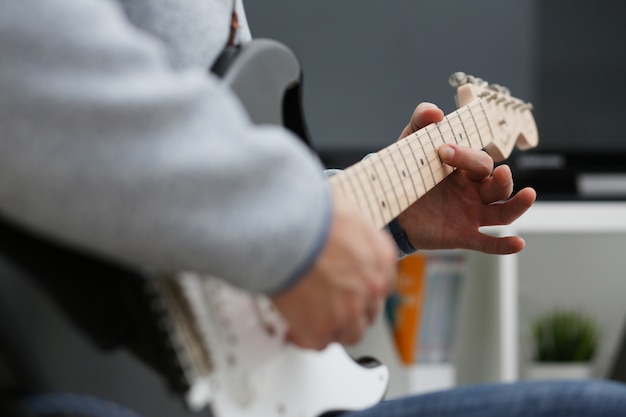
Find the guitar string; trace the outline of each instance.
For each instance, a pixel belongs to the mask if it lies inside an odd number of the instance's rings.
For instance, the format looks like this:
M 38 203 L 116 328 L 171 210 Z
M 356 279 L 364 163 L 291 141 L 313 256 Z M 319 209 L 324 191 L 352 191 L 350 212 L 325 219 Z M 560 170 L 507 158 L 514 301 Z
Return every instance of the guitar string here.
M 466 106 L 466 107 L 459 109 L 456 113 L 449 115 L 441 122 L 437 125 L 435 125 L 440 134 L 433 140 L 428 129 L 426 133 L 429 137 L 429 143 L 433 148 L 433 152 L 422 152 L 428 160 L 428 168 L 432 173 L 426 177 L 432 182 L 432 186 L 423 179 L 422 186 L 424 193 L 420 193 L 414 186 L 415 197 L 419 198 L 420 194 L 423 194 L 436 185 L 441 180 L 447 175 L 436 153 L 436 148 L 435 143 L 443 144 L 442 138 L 446 138 L 449 133 L 453 134 L 456 143 L 467 142 L 471 147 L 474 136 L 473 138 L 474 133 L 478 133 L 478 138 L 481 143 L 481 148 L 485 147 L 480 133 L 485 127 L 485 120 L 491 132 L 491 128 L 488 118 L 481 120 L 481 127 L 477 122 L 470 105 Z M 469 113 L 474 123 L 471 130 L 468 130 L 463 120 L 462 116 L 465 112 L 466 117 L 468 113 Z M 389 181 L 386 187 L 391 186 L 393 190 L 398 190 L 398 182 L 392 178 L 388 178 Z M 464 140 L 461 136 L 457 137 L 454 133 L 459 131 L 459 126 L 461 127 L 461 131 L 466 133 L 466 137 Z M 396 206 L 399 206 L 395 212 L 399 212 L 401 209 L 401 201 L 396 197 Z M 391 210 L 391 206 L 394 202 L 390 202 L 388 211 L 391 211 L 386 217 L 393 217 L 394 213 Z M 377 195 L 373 195 L 374 198 L 378 197 L 375 204 L 380 204 L 381 199 L 380 193 Z M 418 136 L 421 147 L 428 146 L 422 143 L 421 139 L 424 135 Z M 409 197 L 405 195 L 405 199 L 409 205 L 410 204 Z M 367 204 L 371 205 L 372 198 L 368 198 Z M 433 172 L 433 161 L 436 161 L 436 166 Z M 484 103 L 478 102 L 482 108 L 484 107 Z M 409 180 L 414 184 L 413 176 Z M 423 177 L 422 169 L 420 169 L 420 175 Z M 398 147 L 400 153 L 402 153 L 402 148 Z M 402 178 L 398 177 L 403 184 L 404 181 Z M 381 217 L 385 217 L 384 213 L 381 213 Z M 384 156 L 381 159 L 384 164 Z M 392 164 L 395 163 L 391 157 Z M 433 158 L 429 157 L 433 154 Z M 456 115 L 456 118 L 451 117 Z M 389 152 L 390 156 L 393 153 Z M 461 142 L 458 141 L 460 137 Z M 410 145 L 413 142 L 409 142 Z
M 375 174 L 370 177 L 373 181 L 377 178 L 381 179 L 381 183 L 385 179 L 376 168 L 381 164 L 388 165 L 388 159 L 395 164 L 392 155 L 400 153 L 402 161 L 406 164 L 406 157 L 402 154 L 403 148 L 410 147 L 410 153 L 414 156 L 419 153 L 412 145 L 418 139 L 422 153 L 421 162 L 425 157 L 428 163 L 423 162 L 423 167 L 427 166 L 431 173 L 424 178 L 423 169 L 417 164 L 413 168 L 405 165 L 410 173 L 410 179 L 417 197 L 428 191 L 432 187 L 426 183 L 432 181 L 435 186 L 439 177 L 443 178 L 443 168 L 436 154 L 435 140 L 433 140 L 428 129 L 423 129 L 395 145 L 391 145 L 384 150 L 389 156 L 381 155 L 377 161 L 360 165 L 361 171 L 373 170 Z M 387 174 L 387 184 L 373 189 L 374 193 L 358 193 L 353 189 L 353 194 L 359 202 L 364 202 L 372 212 L 371 206 L 375 205 L 380 210 L 386 209 L 389 213 L 379 213 L 383 219 L 393 215 L 392 210 L 393 201 L 389 201 L 388 196 L 390 189 L 396 197 L 396 205 L 401 205 L 400 200 L 397 195 L 398 185 L 405 182 L 398 176 L 399 182 Z M 440 132 L 435 139 L 443 144 L 442 138 L 447 136 L 454 135 L 455 142 L 460 143 L 455 134 L 460 128 L 466 132 L 466 138 L 461 140 L 472 146 L 473 137 L 477 132 L 480 137 L 480 130 L 485 127 L 483 122 L 481 127 L 475 122 L 470 131 L 464 126 L 462 117 L 452 117 L 465 113 L 470 113 L 471 109 L 465 107 L 458 110 L 456 114 L 449 114 L 439 125 L 436 129 Z M 417 171 L 422 178 L 422 187 L 424 192 L 417 191 L 414 178 Z M 428 143 L 424 144 L 421 140 L 426 135 L 430 136 Z M 424 148 L 430 145 L 434 149 L 430 152 L 426 152 Z M 437 166 L 433 172 L 433 161 L 437 161 Z M 405 193 L 404 198 L 408 202 L 408 197 Z M 385 195 L 381 197 L 381 191 Z M 362 177 L 359 182 L 363 182 Z
M 481 127 L 476 121 L 474 114 L 471 110 L 470 106 L 468 104 L 468 109 L 462 108 L 455 114 L 458 118 L 458 123 L 456 123 L 456 119 L 452 119 L 452 117 L 447 117 L 447 119 L 441 122 L 436 126 L 440 133 L 439 137 L 436 138 L 439 143 L 443 144 L 445 141 L 441 142 L 441 138 L 446 137 L 440 127 L 444 127 L 446 133 L 451 133 L 458 132 L 459 124 L 461 127 L 461 131 L 465 132 L 467 137 L 464 139 L 459 135 L 462 142 L 468 142 L 469 145 L 472 145 L 472 137 L 473 133 L 478 133 L 478 138 L 481 142 L 481 148 L 484 148 L 484 144 L 481 137 L 480 132 L 485 126 L 483 122 Z M 430 179 L 433 183 L 432 186 L 434 186 L 447 175 L 443 167 L 436 154 L 436 150 L 434 145 L 435 141 L 430 136 L 430 131 L 426 131 L 432 144 L 435 154 L 434 158 L 429 159 L 429 170 L 431 171 L 431 175 L 426 178 Z M 465 125 L 464 118 L 461 116 L 465 113 L 467 117 L 468 112 L 472 118 L 472 122 L 475 122 L 470 132 Z M 519 107 L 525 104 L 520 99 L 509 99 L 505 107 L 514 103 Z M 497 105 L 506 100 L 499 100 L 492 104 L 487 99 L 487 107 L 500 107 Z M 489 128 L 490 135 L 493 139 L 493 133 L 491 124 L 488 117 L 481 121 L 486 121 Z M 393 188 L 397 190 L 397 181 L 394 183 L 392 178 L 387 178 L 390 180 L 389 183 Z M 426 193 L 431 187 L 426 185 L 426 183 L 423 179 L 422 186 Z M 479 101 L 478 103 L 483 108 L 485 115 L 487 114 L 484 101 Z M 432 161 L 437 161 L 435 171 L 432 170 Z M 420 194 L 414 186 L 415 196 L 419 199 Z M 400 206 L 400 200 L 397 198 L 396 205 Z M 404 182 L 404 179 L 398 176 L 401 182 Z M 455 135 L 455 142 L 460 143 Z M 528 107 L 524 107 L 522 111 L 528 110 Z M 408 196 L 406 196 L 405 194 L 405 198 L 409 204 Z M 413 176 L 409 178 L 413 184 Z M 371 199 L 368 199 L 368 204 L 371 204 Z M 391 157 L 392 164 L 396 164 Z M 400 152 L 402 154 L 402 149 L 399 146 Z M 455 120 L 454 126 L 451 120 Z M 376 196 L 380 201 L 380 195 Z M 380 159 L 385 163 L 384 158 Z M 427 145 L 422 144 L 422 148 Z M 432 153 L 428 153 L 428 155 L 433 155 Z M 449 125 L 449 129 L 445 124 Z M 387 152 L 391 155 L 393 153 Z M 402 161 L 406 163 L 406 160 Z M 467 136 L 469 134 L 469 139 Z
M 384 183 L 382 186 L 371 188 L 374 192 L 370 193 L 364 192 L 365 185 L 363 185 L 359 191 L 352 189 L 353 194 L 355 198 L 360 206 L 368 206 L 371 212 L 374 206 L 380 210 L 385 209 L 389 210 L 389 214 L 380 213 L 382 217 L 392 217 L 424 194 L 445 176 L 442 169 L 439 168 L 432 174 L 423 175 L 424 169 L 409 169 L 408 172 L 415 171 L 420 174 L 422 181 L 416 178 L 415 173 L 411 174 L 410 182 L 414 193 L 408 192 L 405 187 L 402 200 L 398 195 L 403 191 L 399 189 L 398 184 L 406 184 L 406 179 L 400 181 L 389 174 L 387 181 L 379 180 Z M 382 164 L 373 165 L 373 170 L 380 179 L 380 171 L 378 167 Z M 389 189 L 394 195 L 396 200 L 389 200 Z M 361 176 L 359 183 L 366 183 Z M 403 199 L 406 204 L 403 205 Z M 371 186 L 371 184 L 366 185 Z
M 466 143 L 473 147 L 473 142 L 480 141 L 480 148 L 484 147 L 481 131 L 489 127 L 489 136 L 493 138 L 491 125 L 488 117 L 481 117 L 479 124 L 472 109 L 480 105 L 482 112 L 486 112 L 485 107 L 502 107 L 494 100 L 486 100 L 478 99 L 448 115 L 440 122 L 434 125 L 439 132 L 434 141 L 430 135 L 431 130 L 423 129 L 407 137 L 410 140 L 402 140 L 380 151 L 378 162 L 384 164 L 387 182 L 386 186 L 378 187 L 385 196 L 381 199 L 380 193 L 373 189 L 376 195 L 364 192 L 358 194 L 354 188 L 350 191 L 361 206 L 363 201 L 372 214 L 372 205 L 376 205 L 379 210 L 386 209 L 391 212 L 386 216 L 383 212 L 379 213 L 383 219 L 393 215 L 391 211 L 394 201 L 397 206 L 401 205 L 398 193 L 400 183 L 405 191 L 403 195 L 409 205 L 409 195 L 405 189 L 406 176 L 401 176 L 393 156 L 399 154 L 402 161 L 411 174 L 408 178 L 411 182 L 415 197 L 419 198 L 433 187 L 447 175 L 437 155 L 435 143 L 446 143 L 445 138 L 451 134 L 456 143 Z M 431 174 L 424 177 L 422 170 L 418 165 L 414 165 L 422 178 L 422 187 L 424 192 L 418 191 L 415 185 L 415 171 L 410 168 L 406 161 L 406 157 L 403 153 L 403 147 L 411 147 L 410 152 L 414 157 L 417 152 L 411 146 L 415 139 L 419 140 L 422 155 L 426 158 Z M 396 169 L 396 180 L 389 174 L 387 166 L 390 160 Z M 505 106 L 515 103 L 524 104 L 520 100 L 511 98 Z M 428 144 L 423 144 L 421 139 L 425 134 L 429 136 Z M 390 201 L 387 197 L 390 191 L 394 194 L 395 200 Z M 426 152 L 424 148 L 430 145 L 434 148 L 432 152 Z M 375 170 L 377 178 L 386 178 Z M 432 182 L 432 186 L 426 186 L 426 178 Z M 470 122 L 471 130 L 466 125 L 466 121 Z M 434 172 L 432 166 L 434 161 L 436 166 Z M 463 133 L 467 134 L 465 138 L 461 137 Z M 478 134 L 477 140 L 473 137 Z M 459 137 L 455 136 L 458 131 Z
M 446 136 L 440 128 L 446 123 L 445 130 L 446 133 L 453 133 L 458 130 L 459 126 L 461 131 L 466 133 L 466 138 L 463 139 L 460 131 L 459 134 L 460 142 L 456 135 L 454 135 L 455 142 L 460 143 L 467 141 L 469 134 L 469 139 L 468 143 L 472 145 L 471 141 L 473 133 L 478 133 L 481 144 L 481 148 L 483 144 L 482 139 L 480 136 L 480 130 L 485 126 L 479 126 L 473 113 L 471 108 L 477 105 L 471 103 L 469 105 L 457 110 L 455 114 L 448 115 L 437 127 L 440 132 L 440 136 Z M 401 154 L 401 158 L 407 168 L 408 168 L 406 161 L 406 156 L 402 155 L 403 149 L 397 145 L 395 150 L 392 150 L 392 146 L 385 148 L 386 155 L 392 162 L 397 169 L 397 163 L 393 160 L 393 155 L 399 153 Z M 442 167 L 438 163 L 437 166 L 436 171 L 429 176 L 429 180 L 433 181 L 433 185 L 436 184 L 435 178 L 444 176 L 442 172 Z M 466 127 L 462 115 L 464 113 L 470 115 L 473 123 L 471 131 Z M 394 183 L 390 174 L 386 171 L 387 178 L 391 183 L 392 187 L 396 187 L 396 188 L 391 188 L 396 196 L 396 200 L 399 201 L 397 196 L 397 182 Z M 352 185 L 352 192 L 355 198 L 362 201 L 364 195 L 360 195 L 354 190 L 354 186 Z M 434 158 L 429 158 L 426 154 L 426 152 L 422 152 L 427 158 L 429 164 L 429 168 L 432 172 L 432 165 Z M 412 177 L 411 180 L 416 196 L 420 194 L 420 193 L 415 186 L 415 182 Z M 433 152 L 435 149 L 434 142 L 431 137 L 430 143 L 433 148 Z M 371 198 L 366 198 L 368 206 L 371 206 Z M 422 148 L 426 145 L 421 144 L 421 139 L 418 133 L 418 139 L 420 141 L 420 145 Z M 382 162 L 386 159 L 384 155 L 380 155 Z M 380 176 L 380 172 L 376 172 L 380 178 L 384 178 L 384 176 Z M 427 129 L 426 132 L 430 138 L 430 133 Z M 384 193 L 389 188 L 383 188 Z M 397 171 L 398 178 L 402 180 L 399 176 L 399 171 Z M 381 200 L 379 195 L 378 195 L 376 199 Z M 374 164 L 372 168 L 377 168 Z M 441 137 L 435 139 L 441 140 Z M 404 188 L 404 181 L 402 181 L 403 186 Z M 386 196 L 383 201 L 387 200 Z M 372 178 L 376 179 L 376 175 Z M 422 188 L 426 188 L 423 184 Z M 408 198 L 405 194 L 405 199 Z M 457 116 L 454 118 L 451 116 Z M 362 182 L 362 178 L 361 180 L 358 182 Z M 411 141 L 409 145 L 413 142 Z M 422 133 L 424 132 L 417 132 Z
M 429 126 L 402 139 L 382 150 L 381 152 L 386 151 L 388 152 L 401 153 L 407 149 L 404 149 L 410 146 L 410 154 L 418 154 L 421 149 L 421 155 L 428 156 L 432 154 L 424 150 L 425 146 L 432 146 L 433 140 L 430 140 L 427 145 L 420 143 L 420 147 L 411 146 L 419 136 L 424 136 L 425 134 L 429 134 L 429 129 L 432 130 L 433 129 Z M 474 122 L 471 130 L 464 127 L 462 120 L 460 117 L 461 120 L 453 126 L 452 124 L 445 122 L 452 127 L 446 127 L 445 133 L 458 132 L 459 126 L 463 126 L 462 129 L 466 136 L 459 141 L 455 134 L 454 138 L 456 143 L 469 142 L 469 145 L 473 145 L 472 143 L 474 134 L 478 134 L 480 137 L 480 133 L 486 126 L 483 122 L 481 126 L 479 126 Z M 426 161 L 431 164 L 435 158 L 431 158 Z M 443 131 L 439 136 L 446 136 Z M 378 155 L 383 159 L 384 155 Z M 468 113 L 466 109 L 461 109 Z M 402 159 L 407 159 L 404 155 Z M 481 148 L 483 145 L 482 140 L 481 142 Z M 478 140 L 483 139 L 479 137 Z M 396 149 L 392 150 L 395 146 Z
M 367 163 L 368 159 L 364 160 L 365 164 L 357 165 L 361 172 L 365 171 L 369 168 L 375 168 L 375 162 L 380 162 L 385 163 L 385 159 L 389 159 L 394 162 L 391 155 L 400 153 L 403 161 L 410 174 L 410 178 L 413 184 L 413 188 L 417 195 L 424 194 L 417 191 L 414 180 L 416 171 L 423 177 L 423 170 L 417 163 L 409 166 L 406 161 L 406 157 L 402 152 L 409 148 L 409 154 L 414 156 L 421 153 L 422 166 L 428 165 L 431 170 L 434 161 L 437 160 L 438 162 L 436 170 L 425 178 L 423 178 L 424 184 L 427 178 L 433 182 L 436 175 L 442 168 L 436 154 L 436 150 L 434 145 L 434 141 L 430 135 L 429 127 L 428 127 L 417 132 L 382 150 L 387 152 L 389 156 L 385 157 L 385 155 L 379 154 L 379 159 L 374 162 L 373 158 L 369 164 Z M 442 137 L 453 134 L 456 143 L 461 143 L 453 133 L 459 131 L 459 126 L 466 134 L 466 138 L 461 141 L 466 142 L 471 146 L 475 134 L 480 135 L 480 131 L 485 128 L 484 120 L 481 117 L 481 125 L 476 124 L 476 119 L 472 113 L 472 108 L 478 105 L 474 103 L 470 103 L 469 105 L 465 106 L 450 114 L 441 122 L 437 128 L 440 133 L 435 138 L 443 144 Z M 459 116 L 464 113 L 466 117 L 468 113 L 474 121 L 470 131 L 463 125 L 463 118 Z M 391 188 L 398 187 L 399 181 L 393 182 L 390 175 L 388 178 L 391 182 Z M 422 144 L 421 137 L 426 135 L 430 136 L 427 144 Z M 373 177 L 367 176 L 374 180 L 381 177 L 380 173 L 376 172 Z M 428 152 L 424 151 L 426 146 L 433 146 L 433 152 Z M 413 145 L 417 139 L 419 143 L 419 147 Z M 380 196 L 373 196 L 378 201 Z M 423 162 L 424 158 L 426 158 L 426 162 Z M 354 174 L 358 175 L 360 173 L 356 172 Z M 421 188 L 426 188 L 425 184 Z M 388 187 L 382 190 L 386 190 L 390 187 Z M 371 205 L 371 201 L 367 202 Z M 368 200 L 373 200 L 369 197 Z M 363 181 L 361 177 L 360 181 Z M 355 191 L 353 194 L 357 194 Z M 378 202 L 375 204 L 378 206 Z

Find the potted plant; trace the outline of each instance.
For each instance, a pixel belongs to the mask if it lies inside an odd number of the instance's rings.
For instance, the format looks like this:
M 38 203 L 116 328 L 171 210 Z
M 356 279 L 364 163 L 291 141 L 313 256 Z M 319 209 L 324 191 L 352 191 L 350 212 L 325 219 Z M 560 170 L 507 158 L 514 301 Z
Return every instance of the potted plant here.
M 595 356 L 599 343 L 600 334 L 598 326 L 595 320 L 583 312 L 571 309 L 558 309 L 539 316 L 534 322 L 532 327 L 533 349 L 533 364 L 528 370 L 528 379 L 559 379 L 586 378 L 591 376 L 591 363 Z

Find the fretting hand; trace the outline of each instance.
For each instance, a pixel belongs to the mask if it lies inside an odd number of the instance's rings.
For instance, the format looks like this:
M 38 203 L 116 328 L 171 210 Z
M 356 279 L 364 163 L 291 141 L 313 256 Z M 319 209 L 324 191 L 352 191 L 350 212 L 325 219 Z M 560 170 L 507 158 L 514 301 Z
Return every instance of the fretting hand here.
M 441 161 L 456 169 L 441 182 L 401 214 L 398 218 L 399 224 L 414 247 L 421 249 L 449 249 L 458 248 L 474 250 L 491 254 L 507 254 L 519 252 L 524 248 L 524 240 L 518 236 L 497 237 L 484 234 L 479 231 L 481 226 L 507 225 L 522 215 L 535 202 L 536 194 L 532 188 L 525 188 L 512 197 L 513 187 L 512 173 L 507 165 L 500 165 L 494 169 L 494 162 L 486 152 L 456 145 L 444 145 L 438 150 Z M 438 107 L 430 103 L 421 103 L 415 110 L 409 123 L 400 136 L 402 138 L 429 124 L 442 121 L 444 114 Z

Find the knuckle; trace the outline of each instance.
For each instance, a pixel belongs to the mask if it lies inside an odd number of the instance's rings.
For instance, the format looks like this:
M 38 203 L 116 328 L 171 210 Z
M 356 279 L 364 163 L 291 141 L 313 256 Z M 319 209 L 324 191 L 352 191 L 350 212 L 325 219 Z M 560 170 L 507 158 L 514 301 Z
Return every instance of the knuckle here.
M 344 322 L 348 324 L 352 323 L 358 320 L 363 312 L 364 308 L 364 301 L 360 300 L 352 299 L 351 301 L 346 303 L 345 308 L 345 313 Z
M 344 333 L 339 341 L 344 345 L 352 345 L 358 343 L 363 337 L 367 328 L 367 324 L 363 319 L 358 321 L 354 322 L 350 328 L 346 329 L 346 332 Z

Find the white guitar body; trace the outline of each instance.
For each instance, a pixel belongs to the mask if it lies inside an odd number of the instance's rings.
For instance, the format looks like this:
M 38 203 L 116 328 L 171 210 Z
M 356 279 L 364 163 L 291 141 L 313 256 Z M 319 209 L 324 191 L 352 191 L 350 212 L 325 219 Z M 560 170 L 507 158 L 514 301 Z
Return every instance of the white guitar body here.
M 250 417 L 254 416 L 277 417 L 314 417 L 330 411 L 362 409 L 374 405 L 382 399 L 388 386 L 389 373 L 387 367 L 370 359 L 366 365 L 354 361 L 339 344 L 332 344 L 321 351 L 303 349 L 284 341 L 287 328 L 283 320 L 266 297 L 241 291 L 215 278 L 185 272 L 177 276 L 151 282 L 160 295 L 161 308 L 167 310 L 170 319 L 166 324 L 170 336 L 179 348 L 179 360 L 183 361 L 189 385 L 185 398 L 190 409 L 199 410 L 209 405 L 216 417 Z M 194 359 L 188 355 L 195 350 L 197 358 L 205 354 L 211 367 L 204 372 L 193 366 Z M 183 321 L 190 327 L 182 326 Z
M 363 409 L 379 402 L 385 395 L 389 379 L 388 368 L 373 360 L 366 364 L 356 362 L 336 343 L 319 352 L 302 349 L 285 342 L 286 325 L 267 298 L 236 289 L 215 278 L 185 273 L 168 278 L 147 280 L 148 289 L 155 295 L 153 304 L 158 311 L 160 324 L 177 362 L 175 377 L 190 409 L 197 411 L 209 405 L 216 417 L 315 417 L 328 412 Z M 330 181 L 370 217 L 380 229 L 452 172 L 438 159 L 437 148 L 445 143 L 454 143 L 485 150 L 497 161 L 506 158 L 515 146 L 526 149 L 536 146 L 538 137 L 530 105 L 510 96 L 505 88 L 456 72 L 458 110 L 447 115 L 442 122 L 427 126 L 332 177 Z M 289 49 L 274 41 L 258 40 L 245 45 L 218 62 L 213 69 L 235 92 L 255 123 L 282 124 L 304 137 L 303 122 L 290 123 L 287 116 L 293 116 L 291 105 L 286 106 L 285 92 L 299 83 L 301 74 L 298 61 Z
M 387 367 L 382 365 L 372 368 L 363 367 L 355 362 L 339 344 L 331 344 L 325 350 L 318 352 L 304 350 L 288 344 L 278 351 L 276 356 L 249 372 L 248 379 L 255 387 L 250 386 L 249 401 L 244 398 L 237 398 L 234 390 L 224 390 L 216 393 L 212 406 L 214 414 L 218 416 L 283 416 L 287 417 L 318 416 L 330 410 L 357 410 L 366 408 L 376 404 L 382 399 L 387 387 L 389 375 Z M 230 376 L 219 372 L 214 376 L 223 383 Z

